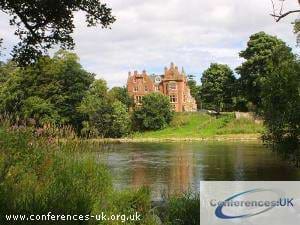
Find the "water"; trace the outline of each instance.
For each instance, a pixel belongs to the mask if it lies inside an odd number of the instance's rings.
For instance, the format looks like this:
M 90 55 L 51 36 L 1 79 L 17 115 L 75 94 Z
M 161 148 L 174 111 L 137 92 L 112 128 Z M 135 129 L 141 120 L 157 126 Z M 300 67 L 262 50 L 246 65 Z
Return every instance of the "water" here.
M 119 189 L 134 188 L 145 186 L 151 187 L 153 199 L 160 199 L 163 193 L 176 193 L 199 190 L 199 182 L 202 180 L 267 180 L 300 180 L 300 170 L 290 165 L 275 153 L 267 149 L 261 143 L 203 143 L 196 142 L 192 143 L 130 143 L 107 145 L 101 152 L 95 153 L 98 159 L 107 164 L 110 169 L 113 179 L 114 186 Z

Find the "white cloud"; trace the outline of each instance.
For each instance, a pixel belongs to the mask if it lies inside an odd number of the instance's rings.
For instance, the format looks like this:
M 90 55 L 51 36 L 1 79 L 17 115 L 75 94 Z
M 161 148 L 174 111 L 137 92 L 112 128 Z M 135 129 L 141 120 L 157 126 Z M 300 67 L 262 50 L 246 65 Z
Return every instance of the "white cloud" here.
M 292 32 L 292 27 L 291 23 L 295 17 L 291 16 L 276 24 L 270 14 L 272 10 L 270 0 L 216 0 L 212 1 L 198 0 L 125 0 L 110 0 L 109 4 L 118 20 L 112 25 L 112 30 L 103 30 L 99 28 L 86 28 L 83 15 L 76 15 L 76 30 L 74 36 L 76 43 L 75 51 L 79 54 L 83 66 L 90 71 L 107 80 L 110 86 L 119 85 L 124 85 L 127 78 L 127 71 L 136 69 L 141 70 L 145 69 L 150 73 L 161 73 L 164 67 L 173 61 L 179 66 L 184 66 L 187 72 L 198 75 L 198 80 L 201 73 L 212 62 L 228 63 L 234 69 L 241 61 L 237 53 L 244 48 L 250 35 L 256 32 L 263 31 L 276 35 L 284 40 L 291 46 L 295 46 L 295 37 Z M 0 15 L 0 30 L 1 34 L 8 29 L 7 21 L 2 22 L 3 15 Z M 297 7 L 297 0 L 287 0 L 286 9 Z

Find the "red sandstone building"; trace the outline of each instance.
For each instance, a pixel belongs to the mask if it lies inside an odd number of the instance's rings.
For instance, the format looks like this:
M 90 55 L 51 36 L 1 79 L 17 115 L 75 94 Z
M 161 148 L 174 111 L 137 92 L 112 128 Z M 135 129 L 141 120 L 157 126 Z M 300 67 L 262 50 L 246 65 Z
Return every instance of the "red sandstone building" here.
M 187 81 L 188 81 L 184 71 L 179 71 L 177 65 L 176 67 L 172 62 L 170 68 L 165 67 L 164 75 L 147 75 L 146 71 L 144 71 L 140 74 L 136 71 L 132 74 L 130 71 L 128 75 L 127 88 L 129 93 L 134 99 L 136 105 L 140 104 L 143 97 L 148 94 L 154 92 L 160 92 L 169 97 L 171 104 L 175 112 L 188 112 L 197 111 L 197 107 L 195 99 L 191 96 Z

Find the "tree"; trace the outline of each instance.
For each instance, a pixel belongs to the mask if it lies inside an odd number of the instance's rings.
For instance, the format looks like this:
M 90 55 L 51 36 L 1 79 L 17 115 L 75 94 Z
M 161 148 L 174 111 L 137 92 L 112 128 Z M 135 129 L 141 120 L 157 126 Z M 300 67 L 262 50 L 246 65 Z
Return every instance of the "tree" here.
M 133 106 L 133 104 L 134 102 L 132 97 L 130 96 L 126 87 L 113 87 L 108 93 L 109 97 L 114 101 L 119 101 L 125 105 L 128 109 Z
M 261 93 L 262 89 L 261 85 L 262 81 L 272 68 L 269 67 L 268 63 L 274 52 L 278 47 L 284 48 L 292 54 L 290 48 L 281 40 L 274 36 L 269 35 L 263 32 L 258 32 L 260 33 L 253 34 L 247 44 L 247 48 L 243 51 L 240 52 L 240 56 L 246 60 L 236 70 L 240 77 L 239 81 L 240 85 L 240 89 L 247 100 L 251 102 L 256 106 L 258 111 L 261 106 Z
M 16 72 L 18 68 L 17 66 L 13 61 L 9 61 L 5 63 L 0 61 L 0 87 L 3 84 L 9 79 L 10 75 L 11 74 L 15 72 L 15 70 Z
M 134 111 L 133 116 L 133 123 L 135 128 L 141 130 L 158 130 L 166 127 L 171 122 L 173 115 L 173 111 L 172 111 L 170 102 L 168 97 L 160 93 L 152 93 L 143 97 L 141 104 L 141 106 L 137 106 Z
M 79 107 L 78 106 L 78 111 L 84 115 L 85 120 L 83 123 L 83 128 L 81 132 L 84 136 L 88 137 L 97 136 L 118 138 L 127 135 L 130 131 L 131 126 L 131 122 L 127 106 L 118 100 L 114 99 L 109 96 L 107 85 L 105 81 L 100 79 L 95 81 L 83 99 Z
M 39 97 L 34 96 L 30 97 L 25 100 L 21 110 L 22 114 L 25 118 L 31 118 L 35 120 L 38 126 L 42 126 L 46 124 L 53 124 L 57 123 L 58 120 L 59 122 L 59 117 L 58 113 L 53 104 L 52 104 L 48 101 L 40 98 L 40 97 Z
M 79 59 L 75 54 L 64 51 L 58 51 L 53 58 L 45 57 L 40 58 L 37 63 L 31 65 L 24 68 L 18 68 L 15 72 L 10 74 L 9 79 L 1 86 L 0 93 L 0 111 L 3 113 L 8 113 L 17 117 L 24 118 L 28 115 L 34 115 L 30 113 L 23 114 L 28 111 L 28 107 L 24 111 L 25 102 L 27 106 L 40 102 L 44 106 L 55 109 L 59 116 L 55 124 L 71 124 L 76 128 L 80 128 L 82 120 L 82 115 L 78 113 L 76 109 L 81 101 L 86 92 L 89 88 L 94 79 L 94 75 L 84 70 L 78 61 Z M 27 99 L 33 97 L 36 98 L 29 100 Z
M 208 108 L 212 108 L 218 112 L 222 111 L 225 109 L 229 110 L 232 106 L 232 99 L 235 95 L 235 78 L 232 71 L 228 65 L 212 63 L 208 69 L 204 71 L 201 80 L 202 84 L 201 91 L 201 98 L 203 101 L 204 107 Z
M 277 22 L 281 21 L 284 18 L 290 15 L 291 14 L 300 13 L 300 8 L 294 10 L 284 11 L 284 3 L 287 1 L 285 0 L 271 0 L 273 8 L 273 12 L 271 15 L 275 20 Z M 294 33 L 297 34 L 297 40 L 298 46 L 300 43 L 300 20 L 298 19 L 297 18 L 294 22 Z M 300 5 L 300 0 L 297 0 L 299 5 Z M 278 8 L 278 4 L 280 5 Z
M 299 149 L 300 145 L 300 90 L 300 61 L 293 55 L 290 52 L 287 48 L 281 46 L 275 50 L 272 56 L 268 61 L 270 69 L 262 82 L 262 104 L 264 120 L 267 127 L 267 132 L 264 139 L 276 144 L 276 146 L 284 145 L 285 149 L 292 150 Z M 286 148 L 287 143 L 290 147 Z
M 3 0 L 0 3 L 0 10 L 7 14 L 11 17 L 10 24 L 17 27 L 15 34 L 19 36 L 20 41 L 14 48 L 12 57 L 22 64 L 27 64 L 36 60 L 40 56 L 56 45 L 66 49 L 72 49 L 74 46 L 74 42 L 71 35 L 74 30 L 74 13 L 80 11 L 85 13 L 87 26 L 95 26 L 99 24 L 105 29 L 115 21 L 115 17 L 111 13 L 111 9 L 106 4 L 102 4 L 99 0 L 74 0 L 72 1 L 60 0 Z
M 280 1 L 280 7 L 277 9 L 276 5 L 276 0 L 272 0 L 271 0 L 273 9 L 273 13 L 271 15 L 276 21 L 277 22 L 291 14 L 298 13 L 300 12 L 300 9 L 290 10 L 286 12 L 283 11 L 285 0 L 277 0 L 278 1 Z M 296 0 L 298 3 L 300 6 L 300 0 Z
M 188 75 L 188 82 L 187 82 L 190 89 L 191 96 L 196 100 L 197 106 L 199 109 L 201 106 L 201 102 L 200 91 L 200 87 L 201 86 L 197 85 L 196 79 L 195 81 L 195 76 L 193 75 Z

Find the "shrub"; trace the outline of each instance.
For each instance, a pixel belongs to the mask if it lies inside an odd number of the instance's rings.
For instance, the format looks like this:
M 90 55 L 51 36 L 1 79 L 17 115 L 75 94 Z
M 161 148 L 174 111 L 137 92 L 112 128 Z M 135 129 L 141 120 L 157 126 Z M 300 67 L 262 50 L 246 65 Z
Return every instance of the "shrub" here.
M 145 96 L 144 97 L 142 101 L 142 105 L 140 107 L 136 107 L 133 116 L 133 121 L 134 127 L 138 130 L 158 130 L 164 128 L 168 125 L 169 125 L 171 121 L 173 116 L 173 112 L 170 105 L 169 98 L 160 93 L 152 93 Z

